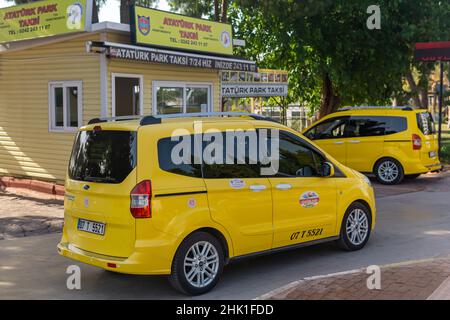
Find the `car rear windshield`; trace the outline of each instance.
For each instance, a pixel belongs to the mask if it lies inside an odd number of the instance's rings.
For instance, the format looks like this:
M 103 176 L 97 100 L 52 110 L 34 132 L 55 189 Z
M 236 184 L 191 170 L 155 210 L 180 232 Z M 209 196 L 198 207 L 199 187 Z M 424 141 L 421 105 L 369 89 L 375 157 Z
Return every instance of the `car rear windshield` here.
M 422 113 L 418 113 L 417 116 L 417 120 L 418 126 L 421 131 L 424 135 L 430 135 L 435 134 L 436 130 L 434 122 L 432 115 L 428 112 L 424 112 Z
M 74 180 L 83 181 L 109 183 L 121 183 L 130 173 L 136 167 L 136 132 L 124 131 L 80 131 L 76 138 L 69 165 L 69 178 Z

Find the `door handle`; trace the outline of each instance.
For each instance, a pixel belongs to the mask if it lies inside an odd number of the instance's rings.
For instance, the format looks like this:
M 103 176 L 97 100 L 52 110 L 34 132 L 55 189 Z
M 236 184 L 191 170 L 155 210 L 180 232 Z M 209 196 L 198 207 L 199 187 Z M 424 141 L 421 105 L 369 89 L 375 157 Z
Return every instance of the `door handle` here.
M 255 192 L 257 192 L 265 190 L 267 187 L 264 185 L 252 185 L 250 186 L 250 190 L 251 190 Z
M 350 140 L 349 143 L 356 144 L 361 142 L 358 140 Z
M 336 145 L 341 145 L 345 143 L 342 141 L 337 141 L 333 143 Z
M 288 184 L 279 184 L 275 187 L 279 190 L 288 190 L 292 189 L 292 185 Z

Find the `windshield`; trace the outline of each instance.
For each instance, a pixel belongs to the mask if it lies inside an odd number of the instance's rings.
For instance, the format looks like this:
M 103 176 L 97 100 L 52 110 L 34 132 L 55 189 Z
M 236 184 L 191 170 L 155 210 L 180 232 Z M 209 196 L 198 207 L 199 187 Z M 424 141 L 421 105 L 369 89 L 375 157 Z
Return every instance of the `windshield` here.
M 77 134 L 69 165 L 69 178 L 73 180 L 108 183 L 119 183 L 123 181 L 136 166 L 136 132 L 124 131 L 82 131 Z

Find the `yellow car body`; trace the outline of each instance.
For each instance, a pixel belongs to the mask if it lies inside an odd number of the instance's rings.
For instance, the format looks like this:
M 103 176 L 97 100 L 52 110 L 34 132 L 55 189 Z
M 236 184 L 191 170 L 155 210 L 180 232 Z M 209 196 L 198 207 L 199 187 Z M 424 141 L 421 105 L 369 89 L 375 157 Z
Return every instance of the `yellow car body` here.
M 99 181 L 78 180 L 68 175 L 65 186 L 65 217 L 62 238 L 58 246 L 59 254 L 68 258 L 105 269 L 122 273 L 150 275 L 171 275 L 175 255 L 185 239 L 199 230 L 215 237 L 223 247 L 225 261 L 240 257 L 339 239 L 344 214 L 355 201 L 365 206 L 370 214 L 370 230 L 375 226 L 376 212 L 373 188 L 365 177 L 340 163 L 295 131 L 276 123 L 244 117 L 226 117 L 163 119 L 160 124 L 141 125 L 138 120 L 96 123 L 80 128 L 80 135 L 100 130 L 104 132 L 132 132 L 137 140 L 135 166 L 120 183 L 106 183 Z M 332 177 L 289 177 L 271 176 L 251 178 L 214 178 L 208 179 L 177 174 L 160 168 L 166 162 L 158 156 L 158 142 L 170 138 L 176 130 L 191 134 L 215 130 L 221 132 L 228 130 L 256 130 L 261 129 L 276 129 L 299 139 L 319 153 L 334 166 Z M 140 181 L 151 181 L 151 194 L 150 198 L 151 218 L 136 218 L 130 214 L 130 193 Z M 103 223 L 103 235 L 80 230 L 80 220 Z M 301 195 L 313 191 L 317 198 L 311 207 L 301 205 Z M 72 158 L 80 154 L 80 147 L 75 144 Z M 256 192 L 249 187 L 255 185 L 262 188 Z M 291 187 L 287 190 L 278 190 L 285 184 Z
M 384 159 L 393 159 L 399 163 L 399 168 L 404 176 L 414 176 L 432 171 L 436 171 L 442 168 L 438 154 L 438 141 L 431 115 L 426 110 L 407 108 L 362 108 L 351 108 L 331 114 L 321 119 L 310 127 L 304 130 L 303 134 L 343 164 L 351 168 L 364 173 L 373 173 L 377 176 L 377 165 Z M 391 182 L 378 179 L 383 183 L 390 184 L 400 183 L 402 179 L 396 179 Z

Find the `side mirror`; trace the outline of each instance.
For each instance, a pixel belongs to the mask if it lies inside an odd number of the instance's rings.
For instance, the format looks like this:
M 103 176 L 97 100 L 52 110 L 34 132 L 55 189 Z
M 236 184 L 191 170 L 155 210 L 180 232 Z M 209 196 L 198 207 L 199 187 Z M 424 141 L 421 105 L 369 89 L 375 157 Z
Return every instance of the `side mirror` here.
M 335 171 L 334 166 L 331 162 L 324 162 L 321 166 L 321 173 L 323 177 L 332 177 L 335 175 Z

